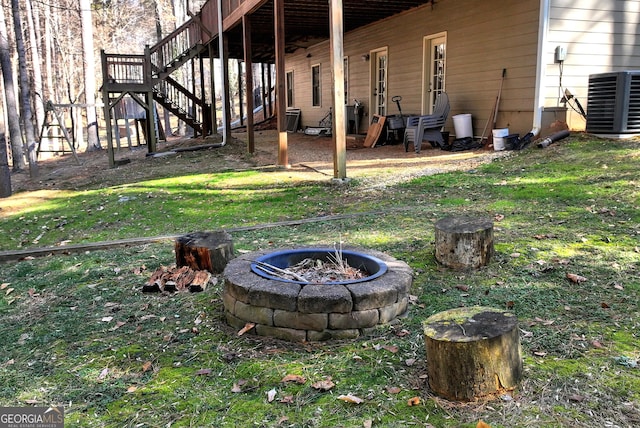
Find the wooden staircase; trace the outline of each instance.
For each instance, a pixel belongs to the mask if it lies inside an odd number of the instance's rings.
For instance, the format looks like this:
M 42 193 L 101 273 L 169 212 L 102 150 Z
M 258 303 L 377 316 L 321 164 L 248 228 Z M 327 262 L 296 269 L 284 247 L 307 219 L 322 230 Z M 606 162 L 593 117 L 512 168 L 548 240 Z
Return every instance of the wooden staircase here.
M 188 125 L 194 130 L 194 135 L 206 135 L 212 131 L 211 106 L 171 76 L 192 60 L 207 52 L 207 42 L 212 41 L 212 33 L 203 26 L 200 15 L 196 14 L 190 19 L 154 46 L 146 48 L 143 55 L 102 54 L 102 63 L 104 80 L 103 89 L 103 99 L 109 100 L 108 113 L 127 93 L 149 112 L 151 100 L 143 99 L 140 94 L 150 97 Z

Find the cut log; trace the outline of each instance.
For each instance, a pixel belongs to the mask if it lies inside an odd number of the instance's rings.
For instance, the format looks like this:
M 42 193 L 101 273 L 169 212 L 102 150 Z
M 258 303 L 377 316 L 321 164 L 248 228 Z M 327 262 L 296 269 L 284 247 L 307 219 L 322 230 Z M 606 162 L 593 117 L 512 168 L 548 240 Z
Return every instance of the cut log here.
M 197 232 L 181 236 L 175 239 L 176 266 L 188 266 L 194 270 L 206 270 L 212 273 L 222 273 L 228 261 L 232 259 L 234 255 L 233 244 L 231 237 L 226 231 L 219 232 Z
M 457 270 L 475 269 L 487 265 L 494 253 L 493 242 L 493 223 L 491 219 L 462 216 L 454 216 L 441 219 L 435 225 L 435 256 L 437 261 L 447 267 Z
M 467 308 L 458 308 L 442 312 L 430 317 L 423 322 L 429 385 L 434 393 L 444 398 L 455 401 L 470 401 L 482 398 L 492 398 L 511 391 L 516 387 L 522 376 L 522 360 L 517 317 L 509 312 L 485 307 L 476 306 Z

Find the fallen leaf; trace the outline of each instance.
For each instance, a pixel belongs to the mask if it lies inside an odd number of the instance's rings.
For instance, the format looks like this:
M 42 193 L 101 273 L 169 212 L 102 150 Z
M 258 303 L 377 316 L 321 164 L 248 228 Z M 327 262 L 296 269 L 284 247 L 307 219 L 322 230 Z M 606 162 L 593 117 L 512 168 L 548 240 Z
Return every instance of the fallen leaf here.
M 547 355 L 547 352 L 543 351 L 535 351 L 532 353 L 536 356 L 543 357 Z
M 594 340 L 590 343 L 596 348 L 603 348 L 603 346 L 599 341 L 595 340 Z
M 131 386 L 127 388 L 127 392 L 129 393 L 133 393 L 134 392 L 138 389 L 137 386 Z
M 569 280 L 575 283 L 579 283 L 587 281 L 587 278 L 576 274 L 571 273 L 567 273 L 566 276 Z
M 113 319 L 113 317 L 104 317 L 100 320 L 103 322 L 111 322 Z
M 350 394 L 345 394 L 347 395 L 341 395 L 337 397 L 339 399 L 346 402 L 356 404 L 360 404 L 365 401 L 364 400 L 354 395 Z
M 331 389 L 336 385 L 332 382 L 331 378 L 327 378 L 327 379 L 316 382 L 311 385 L 314 389 L 322 391 L 327 391 Z
M 233 393 L 238 393 L 242 392 L 241 386 L 236 383 L 234 383 L 232 388 L 231 391 Z
M 306 378 L 302 377 L 304 376 L 288 374 L 280 381 L 283 383 L 292 382 L 300 384 L 302 384 L 306 383 Z
M 279 400 L 280 403 L 288 404 L 292 404 L 294 401 L 294 396 L 292 395 L 288 395 Z
M 505 216 L 501 214 L 496 214 L 494 217 L 495 221 L 499 221 L 497 222 L 504 220 Z
M 477 424 L 476 428 L 491 428 L 491 426 L 484 422 L 485 421 L 479 420 Z
M 383 348 L 388 351 L 393 353 L 397 353 L 399 349 L 397 346 L 388 345 L 384 345 Z
M 197 376 L 210 375 L 212 371 L 211 369 L 207 368 L 203 369 L 201 369 L 195 372 L 196 377 Z
M 510 256 L 512 258 L 517 258 L 521 256 L 521 254 L 517 252 L 513 252 L 515 253 L 511 253 Z
M 516 304 L 512 301 L 508 301 L 507 303 L 506 301 L 506 308 L 509 309 L 513 309 L 515 305 Z
M 416 360 L 415 358 L 410 358 L 405 360 L 405 364 L 410 367 L 411 366 L 415 364 Z
M 109 372 L 109 370 L 108 368 L 104 368 L 99 375 L 98 378 L 100 380 L 105 379 Z
M 238 331 L 237 335 L 240 336 L 241 336 L 255 327 L 255 323 L 246 323 L 244 327 L 240 330 Z
M 150 361 L 146 361 L 142 366 L 142 371 L 145 372 L 149 370 L 152 366 L 152 362 Z
M 397 387 L 387 387 L 387 392 L 391 394 L 397 394 L 401 392 L 401 388 Z
M 5 292 L 5 295 L 9 295 L 10 293 L 14 291 L 14 288 L 7 288 Z
M 411 398 L 407 401 L 407 405 L 410 406 L 415 406 L 420 404 L 421 402 L 420 397 L 416 396 Z
M 370 419 L 363 421 L 363 428 L 372 428 L 373 424 L 373 421 Z
M 610 308 L 610 305 L 606 304 L 608 303 L 602 302 L 601 305 L 602 308 L 606 309 Z
M 580 402 L 584 401 L 585 397 L 581 395 L 576 394 L 572 394 L 568 396 L 569 401 Z
M 275 398 L 277 394 L 277 391 L 274 389 L 276 388 L 273 388 L 267 392 L 267 396 L 268 402 L 272 402 Z
M 621 284 L 615 283 L 614 286 L 615 289 L 622 291 L 624 290 L 624 288 Z
M 461 291 L 465 292 L 469 291 L 469 287 L 466 285 L 459 285 L 455 286 L 455 288 Z
M 404 337 L 410 334 L 410 331 L 406 330 L 407 329 L 403 329 L 399 331 L 394 332 L 396 333 L 394 334 L 399 337 Z

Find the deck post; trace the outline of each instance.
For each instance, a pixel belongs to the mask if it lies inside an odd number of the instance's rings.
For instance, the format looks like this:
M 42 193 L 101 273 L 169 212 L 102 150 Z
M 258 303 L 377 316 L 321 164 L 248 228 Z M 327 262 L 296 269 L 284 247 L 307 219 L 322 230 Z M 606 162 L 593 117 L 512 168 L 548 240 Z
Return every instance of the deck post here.
M 278 166 L 289 168 L 288 159 L 288 139 L 286 127 L 286 107 L 285 84 L 285 41 L 284 0 L 274 0 L 274 16 L 275 38 L 276 83 L 276 105 L 277 127 L 279 139 L 278 152 Z
M 342 0 L 330 0 L 330 36 L 332 75 L 333 103 L 333 125 L 334 155 L 334 179 L 342 180 L 346 179 L 346 134 L 345 111 L 344 74 L 344 55 L 343 34 L 344 30 L 343 19 L 343 5 Z
M 247 147 L 248 153 L 255 153 L 254 125 L 254 118 L 253 114 L 254 106 L 254 99 L 253 95 L 254 91 L 252 52 L 251 46 L 252 41 L 251 34 L 251 17 L 248 15 L 243 15 L 243 35 L 244 53 L 246 88 L 246 103 L 247 119 L 246 123 L 247 135 Z

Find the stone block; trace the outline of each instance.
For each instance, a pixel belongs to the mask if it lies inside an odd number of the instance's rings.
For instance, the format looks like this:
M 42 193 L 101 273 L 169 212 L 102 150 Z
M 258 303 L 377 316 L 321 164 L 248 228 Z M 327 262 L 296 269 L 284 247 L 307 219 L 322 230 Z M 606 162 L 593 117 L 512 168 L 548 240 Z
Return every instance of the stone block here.
M 255 306 L 246 304 L 237 300 L 235 307 L 235 311 L 234 315 L 239 318 L 248 322 L 252 322 L 269 326 L 273 326 L 273 309 L 269 308 Z
M 297 310 L 297 305 L 298 297 L 301 288 L 300 284 L 277 281 L 262 280 L 255 283 L 249 291 L 249 304 L 256 306 L 267 307 L 275 309 L 280 309 L 293 312 Z
M 360 333 L 358 329 L 350 329 L 346 330 L 335 330 L 313 331 L 307 331 L 307 340 L 310 341 L 342 340 L 355 339 L 359 337 Z
M 353 311 L 349 313 L 333 313 L 329 314 L 329 328 L 337 330 L 354 329 L 376 326 L 379 320 L 379 314 L 377 309 L 370 309 L 372 310 L 358 311 Z
M 353 310 L 358 311 L 374 309 L 392 304 L 397 301 L 398 292 L 394 283 L 387 280 L 388 272 L 376 281 L 351 284 L 346 285 L 352 296 L 353 300 Z
M 346 313 L 351 311 L 353 306 L 351 294 L 345 286 L 336 284 L 327 285 L 315 284 L 308 284 L 303 287 L 298 296 L 298 311 L 304 313 L 329 313 L 333 312 L 340 313 Z
M 311 314 L 296 312 L 292 312 L 280 310 L 274 310 L 274 326 L 281 327 L 285 327 L 303 330 L 312 330 L 321 331 L 327 328 L 328 324 L 328 314 Z

